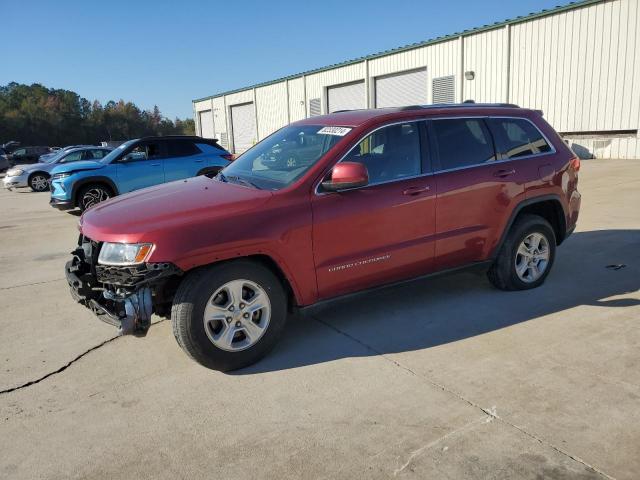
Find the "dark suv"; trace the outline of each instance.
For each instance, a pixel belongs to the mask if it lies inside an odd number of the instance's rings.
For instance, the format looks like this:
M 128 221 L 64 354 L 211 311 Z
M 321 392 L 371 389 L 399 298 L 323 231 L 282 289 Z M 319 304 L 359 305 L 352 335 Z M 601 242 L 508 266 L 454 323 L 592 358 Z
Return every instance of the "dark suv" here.
M 40 156 L 50 153 L 52 151 L 49 147 L 43 146 L 30 146 L 26 147 L 18 147 L 8 156 L 10 166 L 29 164 L 36 163 L 38 162 Z
M 542 284 L 553 266 L 557 248 L 575 228 L 581 200 L 577 187 L 580 162 L 538 112 L 509 105 L 473 104 L 353 111 L 309 118 L 284 127 L 250 149 L 213 178 L 197 177 L 122 196 L 89 209 L 80 220 L 81 240 L 65 270 L 74 297 L 123 333 L 146 334 L 152 313 L 171 316 L 176 341 L 195 360 L 208 367 L 221 370 L 237 369 L 255 362 L 272 347 L 283 330 L 289 310 L 382 285 L 465 267 L 486 267 L 491 283 L 503 290 L 526 290 Z

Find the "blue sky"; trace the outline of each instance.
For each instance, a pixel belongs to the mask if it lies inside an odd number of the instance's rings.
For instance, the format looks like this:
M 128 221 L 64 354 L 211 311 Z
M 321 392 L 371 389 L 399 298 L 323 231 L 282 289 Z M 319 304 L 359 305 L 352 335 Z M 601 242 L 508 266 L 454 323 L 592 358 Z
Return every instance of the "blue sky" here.
M 568 3 L 564 0 L 396 0 L 248 1 L 142 0 L 76 1 L 0 0 L 1 21 L 0 32 L 0 82 L 41 83 L 49 87 L 70 89 L 91 100 L 129 99 L 147 110 L 157 104 L 165 116 L 192 116 L 191 100 L 226 90 L 233 89 L 392 48 Z

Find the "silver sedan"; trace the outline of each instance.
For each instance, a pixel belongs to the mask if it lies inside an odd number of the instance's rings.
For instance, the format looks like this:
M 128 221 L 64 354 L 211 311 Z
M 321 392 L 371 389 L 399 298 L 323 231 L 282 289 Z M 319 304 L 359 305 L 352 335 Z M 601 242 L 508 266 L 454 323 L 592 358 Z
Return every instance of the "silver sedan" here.
M 81 147 L 69 150 L 61 151 L 54 156 L 34 164 L 22 165 L 17 165 L 8 170 L 3 180 L 5 188 L 9 189 L 24 187 L 30 187 L 33 191 L 40 192 L 45 191 L 49 189 L 50 172 L 56 165 L 84 160 L 100 160 L 109 153 L 112 149 L 108 147 Z

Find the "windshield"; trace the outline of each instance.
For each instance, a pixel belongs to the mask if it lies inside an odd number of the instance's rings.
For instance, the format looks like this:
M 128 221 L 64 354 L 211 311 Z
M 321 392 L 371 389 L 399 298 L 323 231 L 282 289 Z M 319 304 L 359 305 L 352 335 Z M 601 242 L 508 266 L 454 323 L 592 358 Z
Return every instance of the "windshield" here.
M 40 159 L 44 163 L 54 163 L 67 153 L 67 151 L 58 151 L 51 154 L 48 154 L 44 156 L 45 157 Z
M 349 128 L 323 127 L 322 125 L 287 126 L 260 142 L 240 156 L 222 171 L 219 180 L 250 184 L 261 189 L 278 190 L 291 184 L 302 176 L 332 147 L 351 129 Z
M 113 150 L 107 155 L 98 162 L 105 164 L 111 163 L 114 160 L 128 147 L 133 143 L 137 141 L 137 139 L 132 139 L 122 144 Z

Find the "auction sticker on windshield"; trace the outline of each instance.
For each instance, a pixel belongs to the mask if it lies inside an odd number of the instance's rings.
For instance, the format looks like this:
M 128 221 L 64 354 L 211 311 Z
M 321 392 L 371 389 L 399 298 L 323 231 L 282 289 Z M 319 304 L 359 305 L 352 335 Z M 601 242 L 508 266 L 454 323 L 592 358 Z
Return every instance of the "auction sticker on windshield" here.
M 346 134 L 352 129 L 350 128 L 344 127 L 326 126 L 321 129 L 316 133 L 321 134 L 341 136 L 347 135 Z

